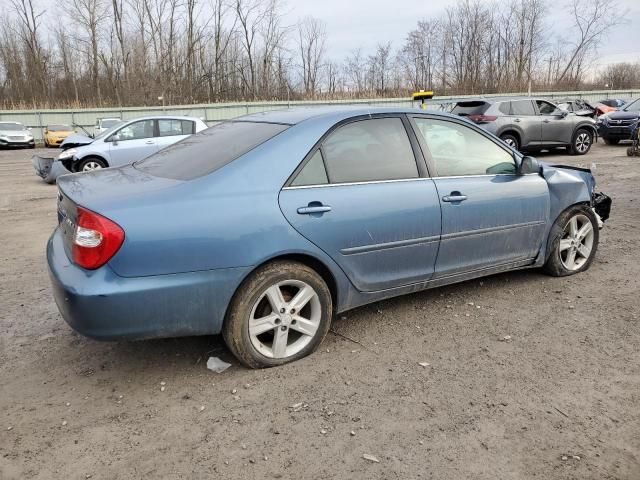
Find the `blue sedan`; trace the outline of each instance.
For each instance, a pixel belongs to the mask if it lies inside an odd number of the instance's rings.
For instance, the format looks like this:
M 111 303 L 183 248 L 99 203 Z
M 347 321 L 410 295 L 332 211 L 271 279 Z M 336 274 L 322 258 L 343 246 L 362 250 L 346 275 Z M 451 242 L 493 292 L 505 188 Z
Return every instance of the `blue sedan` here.
M 595 182 L 590 170 L 547 165 L 513 151 L 497 138 L 459 117 L 407 109 L 312 108 L 255 114 L 208 128 L 133 165 L 61 177 L 58 181 L 58 225 L 48 243 L 47 254 L 55 299 L 64 319 L 77 331 L 97 339 L 134 339 L 222 333 L 229 348 L 243 364 L 253 368 L 279 365 L 308 355 L 322 342 L 334 314 L 394 296 L 511 270 L 538 267 L 557 277 L 587 270 L 597 250 L 600 227 L 609 214 L 610 199 L 594 192 Z

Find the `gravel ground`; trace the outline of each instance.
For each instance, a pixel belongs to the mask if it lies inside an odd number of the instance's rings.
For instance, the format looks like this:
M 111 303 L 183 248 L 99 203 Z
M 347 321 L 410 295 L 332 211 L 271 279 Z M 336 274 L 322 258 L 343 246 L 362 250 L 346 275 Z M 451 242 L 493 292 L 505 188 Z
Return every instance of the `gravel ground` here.
M 550 278 L 537 271 L 510 273 L 397 298 L 352 311 L 338 318 L 318 353 L 289 366 L 254 372 L 238 366 L 217 336 L 128 343 L 98 343 L 74 333 L 60 317 L 51 295 L 44 254 L 46 241 L 55 225 L 55 187 L 44 184 L 33 172 L 29 159 L 33 151 L 0 151 L 0 478 L 85 479 L 165 478 L 170 479 L 371 478 L 400 479 L 640 479 L 640 256 L 640 213 L 637 195 L 640 178 L 640 160 L 625 157 L 625 148 L 597 145 L 587 157 L 540 155 L 547 161 L 597 166 L 599 188 L 614 197 L 612 217 L 601 234 L 600 250 L 590 271 L 568 278 Z M 205 369 L 209 355 L 219 356 L 235 365 L 220 375 Z

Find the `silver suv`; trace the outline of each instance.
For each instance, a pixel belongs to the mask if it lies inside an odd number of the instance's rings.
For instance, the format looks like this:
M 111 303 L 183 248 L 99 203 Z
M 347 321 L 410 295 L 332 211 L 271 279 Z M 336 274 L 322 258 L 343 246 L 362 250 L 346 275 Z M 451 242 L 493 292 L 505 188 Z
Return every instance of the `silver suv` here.
M 595 121 L 560 109 L 552 103 L 543 99 L 527 97 L 523 98 L 510 97 L 491 99 L 471 99 L 457 102 L 451 113 L 463 116 L 502 139 L 506 143 L 516 150 L 531 151 L 560 147 L 566 148 L 568 152 L 574 155 L 585 155 L 589 150 L 597 134 Z

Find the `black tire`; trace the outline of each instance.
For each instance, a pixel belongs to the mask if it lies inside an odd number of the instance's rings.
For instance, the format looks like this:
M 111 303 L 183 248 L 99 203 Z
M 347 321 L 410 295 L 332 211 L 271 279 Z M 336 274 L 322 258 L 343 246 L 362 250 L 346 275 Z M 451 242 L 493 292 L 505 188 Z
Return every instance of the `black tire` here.
M 76 172 L 82 172 L 87 164 L 94 162 L 99 165 L 99 168 L 107 168 L 107 165 L 105 161 L 99 158 L 95 157 L 89 157 L 84 159 L 78 163 L 75 169 Z
M 574 205 L 559 215 L 551 229 L 548 241 L 547 259 L 542 269 L 549 275 L 558 277 L 571 275 L 585 271 L 589 268 L 596 254 L 599 241 L 599 232 L 597 219 L 591 208 L 587 205 Z M 593 235 L 592 245 L 588 256 L 579 268 L 573 269 L 567 268 L 562 258 L 562 254 L 560 250 L 560 242 L 565 234 L 565 230 L 568 226 L 569 222 L 574 217 L 586 217 L 591 224 Z
M 580 128 L 575 132 L 573 136 L 571 145 L 568 150 L 571 155 L 578 155 L 576 156 L 584 155 L 589 152 L 592 146 L 594 136 L 592 131 L 584 128 Z
M 514 135 L 509 133 L 505 133 L 500 136 L 500 139 L 508 145 L 515 149 L 516 150 L 520 150 L 520 143 L 518 138 Z
M 222 330 L 223 337 L 227 346 L 239 361 L 244 365 L 250 368 L 261 368 L 277 366 L 297 360 L 310 354 L 319 346 L 329 330 L 333 314 L 333 303 L 330 291 L 325 282 L 319 274 L 311 268 L 301 263 L 290 261 L 275 261 L 260 268 L 251 274 L 240 286 L 236 292 L 230 304 Z M 266 356 L 257 349 L 252 342 L 249 331 L 249 322 L 254 306 L 259 303 L 268 288 L 278 283 L 289 281 L 300 281 L 305 283 L 313 289 L 317 295 L 321 309 L 320 320 L 316 331 L 307 345 L 295 354 L 282 358 L 275 358 Z
M 610 138 L 606 137 L 603 137 L 605 144 L 610 145 L 618 145 L 620 141 L 619 139 Z

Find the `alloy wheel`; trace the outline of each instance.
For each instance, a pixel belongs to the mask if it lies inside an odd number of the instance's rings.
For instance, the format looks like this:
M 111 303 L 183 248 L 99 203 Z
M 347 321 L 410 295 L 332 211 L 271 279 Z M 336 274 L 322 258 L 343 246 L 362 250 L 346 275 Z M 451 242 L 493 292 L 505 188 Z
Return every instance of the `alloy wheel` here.
M 515 140 L 512 138 L 508 137 L 503 140 L 506 144 L 512 148 L 516 149 L 517 148 L 517 144 Z
M 578 270 L 588 261 L 593 247 L 594 235 L 593 225 L 587 215 L 579 214 L 571 217 L 564 229 L 559 245 L 559 249 L 560 259 L 563 265 L 567 270 L 574 271 Z
M 84 172 L 91 171 L 103 168 L 101 164 L 95 161 L 89 161 L 83 166 L 82 171 Z
M 250 340 L 254 348 L 266 357 L 277 359 L 287 358 L 299 352 L 311 342 L 318 331 L 322 316 L 322 310 L 318 293 L 308 284 L 299 280 L 287 280 L 276 283 L 268 288 L 260 295 L 252 308 L 248 324 Z
M 581 153 L 585 153 L 590 147 L 591 143 L 591 139 L 588 133 L 581 133 L 576 137 L 575 147 L 577 152 Z

